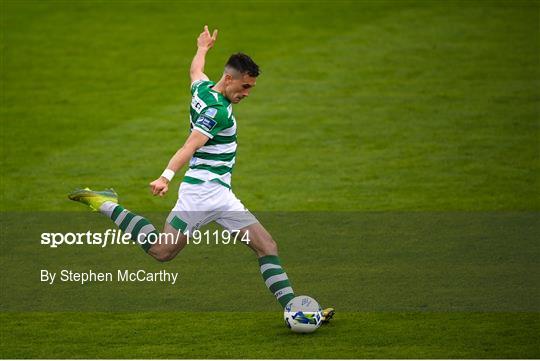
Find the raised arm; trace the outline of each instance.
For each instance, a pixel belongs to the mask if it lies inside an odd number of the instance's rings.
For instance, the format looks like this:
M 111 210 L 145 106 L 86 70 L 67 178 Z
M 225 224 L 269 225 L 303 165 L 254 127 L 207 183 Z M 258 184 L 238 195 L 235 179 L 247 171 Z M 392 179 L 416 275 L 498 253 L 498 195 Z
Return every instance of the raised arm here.
M 207 53 L 213 46 L 217 38 L 218 30 L 214 30 L 212 36 L 210 33 L 206 24 L 203 31 L 199 36 L 197 40 L 197 45 L 198 49 L 192 61 L 190 69 L 190 73 L 191 83 L 197 80 L 206 80 L 210 79 L 204 74 L 205 57 Z

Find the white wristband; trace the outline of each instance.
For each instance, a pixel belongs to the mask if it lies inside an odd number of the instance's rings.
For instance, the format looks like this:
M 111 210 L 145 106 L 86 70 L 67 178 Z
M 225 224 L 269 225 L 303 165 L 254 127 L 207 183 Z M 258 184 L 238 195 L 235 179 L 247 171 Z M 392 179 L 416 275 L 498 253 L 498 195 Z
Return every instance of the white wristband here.
M 161 175 L 161 176 L 165 178 L 170 182 L 173 178 L 175 174 L 175 172 L 169 169 L 165 169 Z

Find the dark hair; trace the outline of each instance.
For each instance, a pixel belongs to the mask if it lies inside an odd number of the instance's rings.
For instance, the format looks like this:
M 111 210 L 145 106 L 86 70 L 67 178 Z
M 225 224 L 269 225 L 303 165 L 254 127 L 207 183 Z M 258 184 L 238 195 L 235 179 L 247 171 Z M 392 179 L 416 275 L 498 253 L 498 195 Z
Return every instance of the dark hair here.
M 250 77 L 256 77 L 260 74 L 260 70 L 257 64 L 247 55 L 243 53 L 238 53 L 231 55 L 229 59 L 226 64 L 226 67 L 230 67 L 238 71 L 243 74 L 247 73 Z

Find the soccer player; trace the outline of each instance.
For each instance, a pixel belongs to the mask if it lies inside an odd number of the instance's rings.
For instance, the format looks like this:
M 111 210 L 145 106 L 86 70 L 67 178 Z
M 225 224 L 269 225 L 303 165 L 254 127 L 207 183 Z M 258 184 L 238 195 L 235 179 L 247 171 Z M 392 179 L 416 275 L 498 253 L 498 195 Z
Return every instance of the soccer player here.
M 190 70 L 192 99 L 190 110 L 190 134 L 181 148 L 173 155 L 161 176 L 149 185 L 154 196 L 163 196 L 168 190 L 168 185 L 177 171 L 189 162 L 189 168 L 185 174 L 179 189 L 177 202 L 167 219 L 162 233 L 158 234 L 155 227 L 145 218 L 129 211 L 118 204 L 118 196 L 113 190 L 93 191 L 87 188 L 74 191 L 68 196 L 72 200 L 83 203 L 111 218 L 120 229 L 130 235 L 150 255 L 159 261 L 170 261 L 186 246 L 188 234 L 206 224 L 215 221 L 231 232 L 239 232 L 238 237 L 247 237 L 249 246 L 258 258 L 261 273 L 266 285 L 283 308 L 294 296 L 293 288 L 281 264 L 276 243 L 268 232 L 244 206 L 231 190 L 231 174 L 235 161 L 237 144 L 236 139 L 237 122 L 233 113 L 233 106 L 249 96 L 260 73 L 258 65 L 248 56 L 241 53 L 233 54 L 226 63 L 223 75 L 217 83 L 211 82 L 204 72 L 205 58 L 217 39 L 217 29 L 211 35 L 206 25 L 197 40 L 197 51 L 192 61 Z M 323 320 L 327 321 L 334 315 L 334 310 L 330 308 L 323 311 Z

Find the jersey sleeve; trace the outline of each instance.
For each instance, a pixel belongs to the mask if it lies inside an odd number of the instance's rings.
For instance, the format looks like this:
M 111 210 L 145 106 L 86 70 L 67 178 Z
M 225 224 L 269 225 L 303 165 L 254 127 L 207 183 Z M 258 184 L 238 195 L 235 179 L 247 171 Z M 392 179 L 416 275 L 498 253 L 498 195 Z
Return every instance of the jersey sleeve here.
M 213 83 L 211 81 L 207 80 L 200 79 L 195 81 L 191 84 L 191 94 L 192 96 L 195 92 L 200 86 L 205 85 L 209 83 Z
M 194 125 L 194 129 L 204 134 L 210 138 L 212 138 L 216 135 L 222 130 L 228 127 L 228 114 L 227 109 L 222 106 L 212 106 L 203 110 Z

